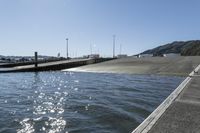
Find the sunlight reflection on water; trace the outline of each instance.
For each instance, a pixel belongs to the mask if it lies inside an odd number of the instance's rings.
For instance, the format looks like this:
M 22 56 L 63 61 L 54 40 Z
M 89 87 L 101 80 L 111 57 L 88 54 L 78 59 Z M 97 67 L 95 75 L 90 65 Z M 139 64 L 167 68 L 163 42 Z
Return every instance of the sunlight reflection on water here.
M 63 72 L 44 72 L 40 73 L 20 73 L 0 74 L 0 91 L 1 89 L 0 98 L 0 132 L 13 133 L 17 131 L 17 133 L 78 133 L 85 133 L 92 132 L 96 133 L 109 132 L 119 133 L 124 132 L 130 132 L 141 122 L 159 105 L 162 100 L 170 94 L 183 79 L 182 77 L 157 76 L 153 75 L 143 75 L 109 74 L 81 73 Z
M 62 115 L 65 111 L 63 107 L 67 98 L 68 94 L 69 93 L 65 91 L 60 88 L 67 88 L 66 83 L 68 83 L 66 80 L 64 83 L 64 81 L 59 78 L 61 77 L 57 77 L 51 76 L 53 77 L 49 77 L 49 79 L 41 81 L 43 82 L 42 86 L 39 86 L 34 92 L 32 99 L 34 99 L 33 103 L 33 110 L 34 118 L 24 118 L 20 123 L 22 127 L 22 128 L 17 130 L 17 133 L 31 133 L 35 132 L 35 127 L 34 129 L 35 125 L 39 131 L 43 131 L 49 133 L 58 133 L 64 130 L 66 125 L 66 120 L 63 119 Z M 53 92 L 55 93 L 50 93 L 46 94 L 45 91 L 46 86 L 51 86 L 55 81 L 58 85 L 52 87 L 60 86 L 59 87 L 52 89 L 51 87 L 51 90 L 57 90 Z M 71 73 L 66 73 L 64 74 L 68 74 L 73 77 L 73 73 L 69 72 Z M 78 79 L 73 81 L 78 84 L 79 83 Z M 78 88 L 74 88 L 74 92 L 78 90 Z M 30 95 L 26 98 L 30 99 Z M 69 87 L 73 88 L 73 85 Z M 39 125 L 36 123 L 40 123 Z M 28 107 L 27 110 L 29 110 Z

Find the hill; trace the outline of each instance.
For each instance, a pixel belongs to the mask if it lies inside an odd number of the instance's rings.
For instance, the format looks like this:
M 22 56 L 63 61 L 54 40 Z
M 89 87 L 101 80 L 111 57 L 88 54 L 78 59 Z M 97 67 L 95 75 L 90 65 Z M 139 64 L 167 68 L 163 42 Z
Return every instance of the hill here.
M 152 54 L 156 55 L 172 53 L 178 53 L 184 56 L 193 56 L 200 55 L 200 40 L 194 40 L 190 41 L 176 41 L 162 46 L 156 47 L 156 48 L 145 51 L 142 53 L 140 54 Z

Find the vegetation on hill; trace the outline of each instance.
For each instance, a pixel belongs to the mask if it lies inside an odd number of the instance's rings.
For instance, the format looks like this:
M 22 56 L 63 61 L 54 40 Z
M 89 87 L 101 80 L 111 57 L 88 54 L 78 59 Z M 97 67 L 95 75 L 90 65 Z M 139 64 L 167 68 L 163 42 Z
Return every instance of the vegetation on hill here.
M 162 54 L 175 53 L 180 54 L 184 56 L 193 56 L 200 55 L 200 40 L 193 40 L 191 41 L 176 41 L 162 46 L 156 47 L 156 48 L 145 51 L 142 53 L 140 54 L 152 54 L 157 55 Z

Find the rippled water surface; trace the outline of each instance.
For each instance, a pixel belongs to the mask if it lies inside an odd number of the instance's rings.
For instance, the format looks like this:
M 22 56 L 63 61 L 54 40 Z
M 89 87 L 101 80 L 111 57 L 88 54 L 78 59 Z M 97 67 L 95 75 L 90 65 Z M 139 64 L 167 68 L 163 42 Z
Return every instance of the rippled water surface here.
M 151 75 L 136 75 L 114 74 L 81 73 L 63 72 L 44 72 L 42 73 L 16 73 L 0 74 L 0 133 L 126 133 L 130 132 L 135 128 L 180 84 L 183 79 L 182 77 L 155 76 Z

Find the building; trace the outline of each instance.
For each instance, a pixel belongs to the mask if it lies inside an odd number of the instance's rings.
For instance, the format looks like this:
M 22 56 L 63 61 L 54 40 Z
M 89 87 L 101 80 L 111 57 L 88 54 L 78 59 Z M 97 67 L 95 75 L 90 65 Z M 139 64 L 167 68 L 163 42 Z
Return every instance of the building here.
M 164 55 L 166 55 L 166 57 L 174 57 L 181 56 L 181 54 L 179 53 L 169 53 Z
M 92 54 L 88 56 L 90 57 L 89 58 L 95 59 L 100 58 L 100 55 L 98 54 Z
M 128 56 L 125 54 L 121 54 L 117 55 L 117 58 L 126 58 Z
M 139 56 L 144 57 L 153 57 L 153 54 L 142 54 Z

